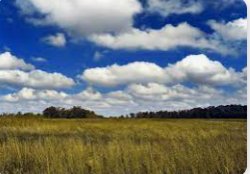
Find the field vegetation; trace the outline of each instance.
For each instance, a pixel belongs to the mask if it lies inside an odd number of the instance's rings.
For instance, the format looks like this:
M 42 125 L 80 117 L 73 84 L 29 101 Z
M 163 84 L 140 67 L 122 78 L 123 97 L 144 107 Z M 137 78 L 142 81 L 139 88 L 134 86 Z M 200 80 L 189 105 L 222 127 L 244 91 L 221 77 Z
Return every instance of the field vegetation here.
M 50 119 L 34 117 L 2 117 L 0 120 L 0 174 L 8 174 L 12 173 L 17 174 L 82 174 L 190 174 L 196 174 L 200 173 L 209 174 L 245 173 L 246 165 L 246 120 L 242 119 L 236 119 L 226 120 L 218 119 L 214 120 L 210 119 Z

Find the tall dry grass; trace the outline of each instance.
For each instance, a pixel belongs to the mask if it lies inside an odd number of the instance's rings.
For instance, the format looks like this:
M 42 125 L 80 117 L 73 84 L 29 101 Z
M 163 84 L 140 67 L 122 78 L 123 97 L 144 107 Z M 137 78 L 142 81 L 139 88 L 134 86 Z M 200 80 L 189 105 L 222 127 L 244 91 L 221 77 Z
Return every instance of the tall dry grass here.
M 182 174 L 190 173 L 199 174 L 243 173 L 246 167 L 246 120 L 186 120 L 182 119 L 156 120 L 117 120 L 113 119 L 73 120 L 56 120 L 33 118 L 0 118 L 0 173 L 3 174 L 15 173 L 20 174 L 26 173 L 35 174 L 79 174 L 91 173 L 96 174 Z

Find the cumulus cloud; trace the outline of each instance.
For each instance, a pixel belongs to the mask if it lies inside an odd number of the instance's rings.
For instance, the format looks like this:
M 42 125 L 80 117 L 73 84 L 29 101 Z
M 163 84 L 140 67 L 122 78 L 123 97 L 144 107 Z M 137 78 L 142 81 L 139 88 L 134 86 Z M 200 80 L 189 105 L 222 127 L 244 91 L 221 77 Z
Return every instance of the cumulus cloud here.
M 188 13 L 193 14 L 197 14 L 203 11 L 203 4 L 199 1 L 190 0 L 186 1 L 180 0 L 148 0 L 148 7 L 147 9 L 149 12 L 158 13 L 163 16 L 168 16 L 172 14 L 184 14 Z
M 10 53 L 9 52 L 5 52 L 5 53 L 0 54 L 0 85 L 5 85 L 22 87 L 43 88 L 47 89 L 58 88 L 67 88 L 72 86 L 75 84 L 74 80 L 63 75 L 59 73 L 50 73 L 40 70 L 36 69 L 33 65 L 25 63 L 25 61 L 14 56 Z
M 51 105 L 55 106 L 66 107 L 66 108 L 77 105 L 81 106 L 88 109 L 94 110 L 100 113 L 104 114 L 103 111 L 112 110 L 112 107 L 118 108 L 120 107 L 129 106 L 133 103 L 130 99 L 128 94 L 123 91 L 115 91 L 107 93 L 102 94 L 92 88 L 88 88 L 79 93 L 75 94 L 67 94 L 64 92 L 60 92 L 53 90 L 45 90 L 28 88 L 24 88 L 20 90 L 20 91 L 6 95 L 0 96 L 0 102 L 2 106 L 6 109 L 6 112 L 15 112 L 19 111 L 28 112 L 26 111 L 41 112 L 45 108 L 51 106 Z M 30 107 L 26 107 L 28 104 Z M 37 107 L 31 107 L 35 105 Z M 9 106 L 12 105 L 12 108 Z M 5 112 L 5 110 L 2 111 Z
M 131 90 L 132 92 L 133 93 L 140 95 L 154 95 L 161 94 L 169 92 L 168 91 L 167 87 L 161 84 L 155 83 L 149 83 L 145 85 L 139 84 L 133 84 L 128 87 L 130 92 Z
M 143 62 L 133 62 L 135 63 L 130 63 L 126 65 L 119 65 L 115 64 L 107 67 L 101 68 L 93 68 L 85 70 L 81 76 L 80 77 L 84 80 L 88 81 L 89 83 L 94 84 L 106 86 L 114 86 L 131 83 L 136 82 L 143 82 L 158 81 L 162 81 L 162 78 L 163 80 L 165 74 L 163 69 L 157 65 L 153 63 Z
M 74 81 L 71 79 L 59 73 L 50 73 L 40 70 L 34 70 L 27 72 L 22 71 L 18 70 L 0 70 L 0 84 L 4 84 L 18 86 L 23 86 L 37 88 L 66 88 L 70 87 L 74 85 Z
M 237 90 L 229 93 L 221 89 L 207 86 L 203 85 L 195 87 L 188 87 L 179 84 L 171 86 L 166 86 L 159 84 L 152 83 L 150 84 L 144 84 L 146 85 L 138 84 L 133 84 L 133 88 L 129 87 L 129 93 L 131 94 L 138 105 L 136 110 L 147 110 L 145 111 L 152 110 L 152 111 L 159 110 L 172 110 L 189 109 L 195 107 L 205 107 L 213 105 L 240 104 L 246 104 L 246 95 L 239 95 Z M 155 93 L 157 87 L 163 91 L 160 93 Z M 142 90 L 140 89 L 148 91 L 145 93 L 140 91 Z
M 132 99 L 132 96 L 131 96 L 127 93 L 123 91 L 119 90 L 120 91 L 113 91 L 108 93 L 107 96 L 110 98 L 124 101 L 128 101 Z
M 240 84 L 245 83 L 242 77 L 242 72 L 237 72 L 232 68 L 227 68 L 223 66 L 220 62 L 209 59 L 206 55 L 200 54 L 202 55 L 191 55 L 186 57 L 179 61 L 174 64 L 170 64 L 166 67 L 161 67 L 153 63 L 145 62 L 138 62 L 130 63 L 126 65 L 114 65 L 106 67 L 102 67 L 87 69 L 83 73 L 80 77 L 88 82 L 92 84 L 103 86 L 115 86 L 134 83 L 144 83 L 154 82 L 166 84 L 170 84 L 182 82 L 191 82 L 195 84 L 205 84 L 213 86 L 221 86 L 231 84 Z
M 142 84 L 132 84 L 128 86 L 127 91 L 133 96 L 142 102 L 148 101 L 152 102 L 153 101 L 176 101 L 187 100 L 185 101 L 192 100 L 198 100 L 202 99 L 205 100 L 205 99 L 209 101 L 209 99 L 214 98 L 223 94 L 223 92 L 212 87 L 201 85 L 197 87 L 193 88 L 189 88 L 183 85 L 179 84 L 171 86 L 167 86 L 162 84 L 154 83 L 149 83 L 144 85 Z
M 19 91 L 12 93 L 0 96 L 0 103 L 3 108 L 2 112 L 15 112 L 19 111 L 26 112 L 41 112 L 43 109 L 52 105 L 55 106 L 68 108 L 77 105 L 94 111 L 100 114 L 109 115 L 116 115 L 127 114 L 132 112 L 166 110 L 172 110 L 189 109 L 195 107 L 205 107 L 213 105 L 240 104 L 246 104 L 247 82 L 247 70 L 245 67 L 241 72 L 237 72 L 229 68 L 225 68 L 220 62 L 211 60 L 204 55 L 190 55 L 174 64 L 170 64 L 165 68 L 158 66 L 154 63 L 140 62 L 131 63 L 123 66 L 115 65 L 109 67 L 90 69 L 85 71 L 90 71 L 88 75 L 93 75 L 87 80 L 98 84 L 107 86 L 114 85 L 114 86 L 123 84 L 125 87 L 115 91 L 103 92 L 98 91 L 92 87 L 88 87 L 79 93 L 74 94 L 48 89 L 35 89 L 32 87 L 44 87 L 48 88 L 47 84 L 51 84 L 52 79 L 43 79 L 42 76 L 47 78 L 46 75 L 41 75 L 43 72 L 39 75 L 34 75 L 34 77 L 29 77 L 27 81 L 23 80 L 25 84 L 30 86 L 29 88 L 25 87 Z M 235 86 L 229 91 L 225 90 L 221 85 L 225 85 L 229 87 Z M 186 86 L 185 82 L 191 82 L 197 84 L 190 87 Z M 0 82 L 6 76 L 0 74 Z M 17 75 L 19 80 L 23 78 L 22 75 Z M 30 73 L 38 70 L 34 70 L 26 73 Z M 35 79 L 40 79 L 40 83 Z M 12 83 L 17 80 L 16 78 Z
M 62 33 L 58 33 L 54 35 L 50 35 L 42 39 L 42 41 L 48 44 L 49 45 L 57 47 L 63 47 L 65 46 L 67 41 L 66 40 L 65 35 Z
M 166 69 L 165 67 L 166 73 L 169 77 L 170 76 L 173 81 L 183 82 L 187 81 L 197 83 L 197 84 L 218 85 L 236 84 L 242 82 L 242 79 L 240 78 L 241 72 L 237 72 L 232 68 L 227 68 L 222 65 L 219 61 L 214 61 L 210 59 L 205 55 L 201 54 L 202 55 L 191 55 L 186 57 L 182 60 L 174 64 L 170 64 Z
M 37 90 L 30 88 L 24 88 L 19 91 L 19 92 L 11 94 L 6 95 L 2 97 L 3 99 L 4 100 L 10 102 L 17 102 L 27 100 L 58 100 L 63 99 L 67 97 L 67 94 L 63 92 L 59 92 L 54 90 Z
M 2 112 L 15 112 L 19 111 L 28 112 L 26 111 L 40 112 L 45 108 L 52 105 L 69 108 L 76 105 L 93 110 L 100 114 L 109 115 L 116 115 L 127 114 L 132 112 L 147 111 L 188 109 L 195 107 L 205 107 L 213 105 L 238 104 L 246 104 L 247 80 L 247 68 L 243 68 L 242 72 L 237 72 L 231 68 L 227 68 L 217 61 L 212 60 L 204 55 L 190 55 L 175 63 L 165 67 L 161 67 L 153 63 L 143 62 L 136 62 L 123 65 L 113 65 L 108 67 L 87 69 L 82 73 L 82 78 L 91 84 L 105 86 L 111 86 L 124 85 L 124 87 L 114 91 L 112 87 L 108 92 L 102 92 L 98 91 L 92 87 L 88 87 L 79 93 L 71 94 L 47 88 L 55 88 L 74 84 L 69 78 L 66 83 L 63 75 L 44 72 L 40 70 L 33 70 L 26 72 L 19 70 L 0 70 L 0 83 L 16 85 L 22 86 L 26 86 L 19 91 L 0 96 L 0 103 L 3 108 Z M 186 85 L 186 82 L 196 84 L 191 87 Z M 228 91 L 222 86 L 226 86 L 233 89 Z M 14 75 L 9 75 L 8 73 L 14 73 Z
M 88 87 L 90 88 L 88 88 L 85 90 L 81 92 L 74 96 L 77 98 L 81 100 L 98 100 L 102 99 L 102 94 L 100 92 L 93 90 L 95 89 Z
M 77 40 L 86 39 L 93 42 L 98 45 L 113 49 L 130 49 L 161 50 L 166 51 L 182 47 L 186 47 L 216 52 L 225 55 L 229 54 L 236 55 L 239 46 L 230 41 L 230 43 L 224 42 L 219 38 L 224 37 L 232 38 L 241 37 L 245 34 L 236 34 L 236 28 L 241 28 L 244 21 L 238 20 L 233 21 L 226 24 L 213 21 L 210 22 L 210 26 L 216 31 L 212 34 L 203 32 L 198 28 L 192 26 L 186 23 L 181 23 L 176 26 L 168 24 L 160 29 L 150 29 L 142 30 L 133 27 L 135 15 L 143 11 L 140 1 L 136 0 L 63 0 L 55 0 L 52 2 L 40 0 L 28 0 L 24 2 L 21 0 L 16 0 L 17 7 L 19 7 L 26 20 L 36 25 L 54 25 L 64 30 L 72 38 Z M 148 0 L 146 3 L 146 12 L 155 12 L 165 16 L 172 14 L 182 14 L 186 13 L 197 14 L 201 12 L 204 6 L 214 6 L 214 4 L 203 1 L 187 0 L 189 1 L 177 0 Z M 49 36 L 45 39 L 50 44 L 56 46 L 64 46 L 66 43 L 65 37 L 59 32 L 56 36 Z
M 130 107 L 136 105 L 137 105 L 132 96 L 125 91 L 124 91 L 118 90 L 120 91 L 114 91 L 107 93 L 109 94 L 104 95 L 104 101 L 110 105 L 112 108 L 112 106 L 117 107 L 125 107 L 129 106 Z
M 37 0 L 28 0 L 24 2 L 23 0 L 16 0 L 16 3 L 26 17 L 26 19 L 34 24 L 39 25 L 54 25 L 66 30 L 68 33 L 80 35 L 87 35 L 95 33 L 120 32 L 126 30 L 132 26 L 133 22 L 133 16 L 138 13 L 142 10 L 141 4 L 136 0 L 55 0 L 51 1 Z M 41 14 L 41 16 L 37 18 L 33 17 L 35 13 Z
M 198 29 L 192 26 L 187 23 L 180 23 L 179 25 L 175 26 L 168 24 L 163 27 L 164 28 L 158 29 L 146 29 L 148 30 L 133 29 L 128 32 L 116 35 L 109 34 L 97 35 L 92 36 L 90 39 L 97 44 L 103 46 L 108 47 L 114 49 L 128 49 L 157 50 L 161 50 L 165 51 L 173 49 L 180 47 L 188 47 L 195 48 L 212 50 L 223 54 L 227 54 L 231 51 L 228 48 L 220 44 L 220 42 L 214 39 L 207 38 L 205 33 Z
M 6 53 L 1 53 L 0 56 L 0 70 L 3 70 L 18 69 L 26 71 L 27 70 L 33 70 L 35 67 L 32 65 L 27 63 L 22 59 L 20 59 L 13 55 L 9 52 L 4 52 Z
M 51 105 L 69 108 L 75 105 L 81 106 L 85 108 L 93 110 L 100 114 L 109 115 L 107 116 L 114 115 L 128 114 L 132 112 L 146 111 L 169 110 L 189 109 L 195 107 L 205 107 L 213 105 L 240 104 L 246 104 L 246 88 L 240 88 L 229 93 L 220 89 L 203 85 L 195 87 L 188 87 L 179 84 L 171 86 L 155 83 L 149 83 L 145 84 L 131 84 L 123 90 L 113 91 L 106 93 L 100 93 L 92 88 L 88 88 L 77 94 L 69 94 L 52 90 L 38 90 L 27 88 L 21 89 L 20 91 L 0 97 L 0 102 L 3 107 L 3 112 L 15 112 L 19 111 L 28 112 L 26 111 L 40 112 L 45 108 L 51 106 Z
M 209 21 L 208 23 L 212 29 L 214 29 L 216 33 L 215 34 L 223 39 L 227 41 L 231 41 L 229 40 L 235 41 L 246 40 L 247 38 L 247 18 L 241 18 L 231 21 L 227 22 L 229 23 L 215 21 L 213 20 Z

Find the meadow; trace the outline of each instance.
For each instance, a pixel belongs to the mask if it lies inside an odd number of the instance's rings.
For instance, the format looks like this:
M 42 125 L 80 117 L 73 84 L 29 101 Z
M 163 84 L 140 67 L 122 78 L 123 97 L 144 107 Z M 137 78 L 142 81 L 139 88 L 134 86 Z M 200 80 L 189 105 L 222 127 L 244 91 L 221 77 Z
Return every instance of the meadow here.
M 244 173 L 246 166 L 246 128 L 246 120 L 234 119 L 218 119 L 214 120 L 210 119 L 50 119 L 30 117 L 24 118 L 18 118 L 4 117 L 0 119 L 0 174 L 94 174 L 204 174 L 239 174 Z

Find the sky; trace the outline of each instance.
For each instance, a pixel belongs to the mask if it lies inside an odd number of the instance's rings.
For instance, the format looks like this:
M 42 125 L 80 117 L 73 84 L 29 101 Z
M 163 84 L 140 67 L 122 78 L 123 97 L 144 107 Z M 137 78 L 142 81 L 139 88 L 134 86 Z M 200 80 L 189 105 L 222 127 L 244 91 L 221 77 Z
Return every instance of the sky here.
M 198 0 L 55 0 L 51 1 L 37 0 L 0 0 L 0 112 L 42 112 L 46 107 L 53 106 L 68 108 L 74 106 L 80 106 L 106 116 L 115 116 L 143 111 L 176 110 L 231 104 L 247 104 L 247 59 L 246 53 L 247 31 L 246 4 L 241 0 L 220 0 L 216 1 Z

